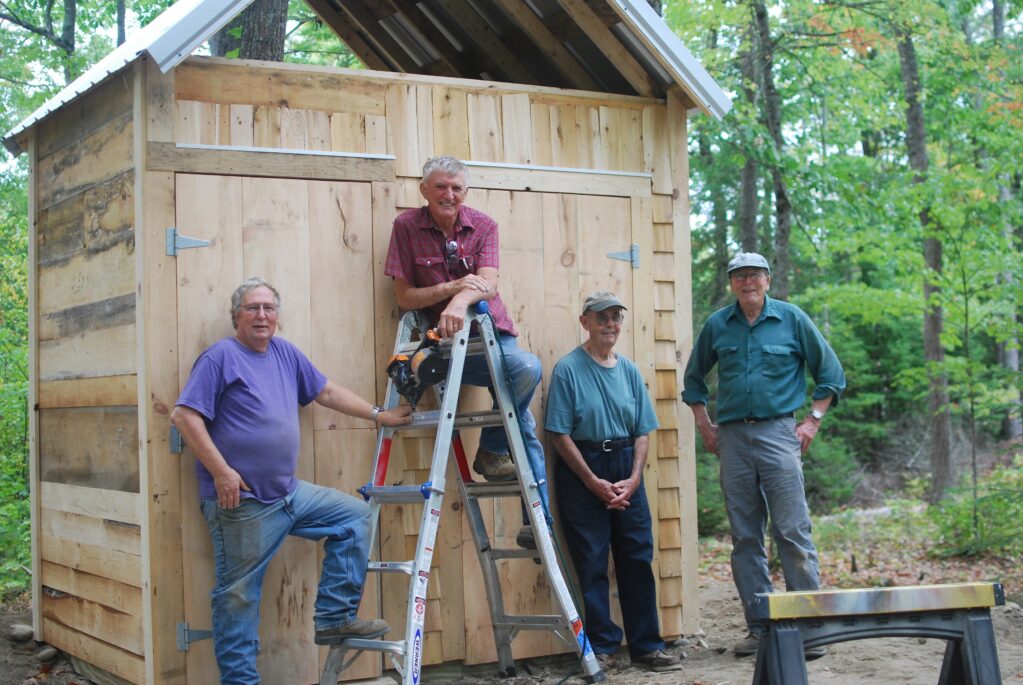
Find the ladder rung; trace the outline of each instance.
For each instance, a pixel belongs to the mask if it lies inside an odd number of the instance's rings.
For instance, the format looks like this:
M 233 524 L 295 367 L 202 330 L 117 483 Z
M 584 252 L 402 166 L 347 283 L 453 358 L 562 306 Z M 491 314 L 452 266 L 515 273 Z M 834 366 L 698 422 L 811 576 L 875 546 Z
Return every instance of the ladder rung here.
M 348 650 L 370 651 L 383 652 L 391 652 L 400 655 L 404 655 L 405 651 L 405 641 L 390 641 L 375 639 L 371 639 L 349 638 L 341 642 L 329 645 L 333 649 L 342 648 Z
M 422 485 L 382 486 L 368 486 L 360 488 L 359 492 L 365 497 L 381 503 L 413 503 L 425 501 L 431 493 L 444 494 L 442 490 L 435 488 L 429 482 Z
M 521 492 L 519 484 L 517 480 L 513 481 L 501 482 L 492 483 L 490 482 L 480 482 L 464 483 L 464 489 L 467 497 L 479 498 L 519 497 Z
M 501 549 L 491 548 L 491 554 L 494 559 L 500 559 L 523 558 L 536 559 L 538 558 L 538 554 L 537 550 L 531 549 Z
M 484 353 L 485 348 L 481 339 L 475 336 L 469 340 L 466 350 L 466 356 L 476 355 Z M 421 343 L 417 340 L 399 345 L 395 350 L 394 354 L 412 355 L 418 348 Z M 441 341 L 438 346 L 441 353 L 446 357 L 450 356 L 452 343 L 450 338 Z
M 560 616 L 556 615 L 504 615 L 502 619 L 493 623 L 494 627 L 512 628 L 521 629 L 549 630 L 553 627 L 561 627 L 565 625 L 564 619 Z
M 503 425 L 501 413 L 495 410 L 460 413 L 455 416 L 454 429 L 479 428 Z M 429 410 L 413 413 L 411 423 L 394 427 L 394 432 L 438 426 L 440 419 L 440 410 Z
M 404 573 L 408 575 L 412 574 L 414 563 L 411 561 L 402 562 L 388 561 L 382 562 L 370 562 L 368 570 L 372 572 L 389 573 Z

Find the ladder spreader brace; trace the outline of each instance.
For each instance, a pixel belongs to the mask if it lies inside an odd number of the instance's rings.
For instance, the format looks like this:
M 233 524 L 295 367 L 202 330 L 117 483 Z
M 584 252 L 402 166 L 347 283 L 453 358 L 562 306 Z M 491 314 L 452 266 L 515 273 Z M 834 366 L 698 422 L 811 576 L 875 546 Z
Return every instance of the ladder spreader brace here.
M 463 328 L 449 341 L 441 341 L 440 352 L 450 361 L 446 379 L 434 387 L 440 409 L 413 413 L 412 423 L 398 427 L 380 427 L 371 481 L 360 490 L 371 506 L 371 549 L 375 548 L 382 504 L 423 503 L 415 557 L 408 561 L 370 561 L 369 572 L 406 574 L 410 578 L 403 640 L 348 639 L 330 647 L 319 685 L 336 685 L 339 674 L 364 651 L 387 652 L 404 685 L 419 685 L 421 675 L 427 594 L 433 551 L 445 493 L 447 462 L 452 452 L 456 459 L 459 488 L 469 521 L 487 593 L 500 671 L 509 677 L 516 672 L 510 644 L 520 630 L 549 630 L 573 647 L 579 656 L 584 674 L 597 683 L 607 678 L 598 665 L 560 567 L 551 536 L 545 504 L 539 493 L 546 474 L 535 474 L 527 456 L 514 402 L 507 385 L 498 337 L 485 303 L 479 303 L 466 319 Z M 496 561 L 513 558 L 531 558 L 543 567 L 561 613 L 553 615 L 510 615 L 505 612 Z M 498 483 L 475 482 L 471 474 L 458 429 L 503 425 L 516 469 L 517 481 Z M 428 480 L 420 485 L 387 485 L 387 471 L 394 432 L 431 426 L 437 427 Z M 493 548 L 477 500 L 487 497 L 522 497 L 534 535 L 537 550 Z M 458 414 L 457 408 L 466 356 L 485 355 L 498 409 L 491 411 Z M 426 334 L 426 324 L 418 312 L 406 312 L 400 320 L 393 354 L 411 354 L 416 348 L 412 333 Z M 388 381 L 384 408 L 397 407 L 400 398 L 393 380 Z M 470 340 L 470 329 L 475 324 L 480 336 Z

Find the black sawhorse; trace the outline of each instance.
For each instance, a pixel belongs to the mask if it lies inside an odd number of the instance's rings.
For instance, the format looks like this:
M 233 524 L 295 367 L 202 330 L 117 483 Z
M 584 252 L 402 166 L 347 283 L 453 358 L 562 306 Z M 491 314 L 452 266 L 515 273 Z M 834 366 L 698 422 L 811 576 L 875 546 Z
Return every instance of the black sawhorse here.
M 989 607 L 1005 604 L 1003 589 L 999 583 L 965 583 L 959 584 L 867 589 L 756 594 L 752 604 L 754 621 L 763 627 L 752 685 L 808 685 L 804 649 L 844 641 L 880 637 L 916 637 L 944 639 L 947 643 L 938 685 L 998 685 L 1002 683 Z

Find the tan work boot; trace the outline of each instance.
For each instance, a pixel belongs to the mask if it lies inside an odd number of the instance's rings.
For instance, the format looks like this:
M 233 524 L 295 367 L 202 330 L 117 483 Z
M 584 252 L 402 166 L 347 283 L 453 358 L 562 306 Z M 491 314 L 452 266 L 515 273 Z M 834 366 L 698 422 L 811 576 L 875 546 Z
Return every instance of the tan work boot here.
M 509 455 L 499 455 L 481 447 L 477 451 L 472 469 L 490 482 L 502 482 L 515 480 L 516 476 L 515 466 Z

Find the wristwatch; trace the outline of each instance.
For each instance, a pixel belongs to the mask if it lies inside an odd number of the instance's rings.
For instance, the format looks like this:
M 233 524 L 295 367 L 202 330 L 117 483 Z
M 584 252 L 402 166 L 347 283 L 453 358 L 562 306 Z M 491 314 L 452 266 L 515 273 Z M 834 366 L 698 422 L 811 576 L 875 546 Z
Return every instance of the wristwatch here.
M 815 419 L 819 422 L 824 418 L 825 413 L 819 410 L 815 409 L 811 409 L 809 416 Z
M 374 423 L 377 423 L 377 419 L 380 413 L 384 411 L 383 407 L 374 405 L 372 408 L 371 419 Z

